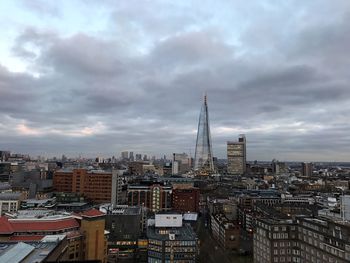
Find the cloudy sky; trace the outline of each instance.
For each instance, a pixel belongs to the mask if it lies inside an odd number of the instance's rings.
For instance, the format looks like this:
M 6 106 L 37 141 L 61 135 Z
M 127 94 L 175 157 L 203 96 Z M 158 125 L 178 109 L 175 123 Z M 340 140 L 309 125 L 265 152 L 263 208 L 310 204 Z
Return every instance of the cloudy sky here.
M 180 1 L 134 0 L 117 1 L 75 0 L 48 1 L 42 0 L 0 1 L 0 148 L 34 155 L 101 156 L 118 156 L 123 149 L 158 156 L 175 152 L 194 152 L 197 126 L 203 94 L 207 91 L 214 155 L 225 158 L 227 140 L 236 140 L 240 133 L 247 134 L 248 160 L 309 160 L 350 161 L 350 57 L 350 1 L 346 0 L 283 0 Z

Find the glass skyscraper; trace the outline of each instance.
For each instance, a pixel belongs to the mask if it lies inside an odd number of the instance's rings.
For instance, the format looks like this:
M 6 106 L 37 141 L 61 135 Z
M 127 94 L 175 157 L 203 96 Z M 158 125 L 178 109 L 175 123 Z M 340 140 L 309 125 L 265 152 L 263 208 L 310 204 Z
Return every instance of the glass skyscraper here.
M 204 98 L 204 102 L 202 106 L 199 119 L 196 144 L 195 155 L 194 166 L 194 170 L 199 171 L 214 172 L 213 156 L 210 131 L 209 118 L 207 101 L 207 97 L 205 94 Z

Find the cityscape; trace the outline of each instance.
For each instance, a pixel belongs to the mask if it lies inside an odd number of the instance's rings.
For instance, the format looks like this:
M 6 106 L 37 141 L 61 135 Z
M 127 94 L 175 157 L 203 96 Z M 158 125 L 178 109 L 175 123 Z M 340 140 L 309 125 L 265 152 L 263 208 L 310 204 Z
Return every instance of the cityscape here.
M 347 52 L 350 46 L 350 2 L 341 0 L 332 1 L 314 0 L 302 4 L 294 1 L 277 2 L 268 0 L 203 2 L 189 1 L 69 1 L 0 1 L 0 21 L 5 27 L 0 39 L 0 263 L 79 262 L 102 263 L 130 262 L 167 263 L 211 262 L 234 263 L 273 263 L 277 262 L 318 263 L 350 263 L 350 142 L 348 122 L 350 100 Z

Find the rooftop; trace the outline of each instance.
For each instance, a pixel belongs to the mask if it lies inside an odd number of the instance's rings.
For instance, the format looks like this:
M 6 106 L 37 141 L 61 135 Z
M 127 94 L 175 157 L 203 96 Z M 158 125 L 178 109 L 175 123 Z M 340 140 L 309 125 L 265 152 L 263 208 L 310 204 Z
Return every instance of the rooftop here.
M 175 234 L 175 240 L 195 240 L 196 238 L 196 234 L 193 230 L 190 224 L 185 224 L 181 227 L 171 228 L 156 228 L 153 226 L 149 226 L 147 229 L 147 237 L 150 239 L 162 240 L 167 241 L 165 240 L 170 240 L 169 234 Z
M 128 215 L 137 215 L 141 214 L 141 210 L 142 208 L 137 206 L 119 205 L 115 206 L 117 207 L 112 207 L 112 205 L 110 204 L 100 205 L 100 211 L 107 214 L 111 214 Z
M 2 192 L 4 193 L 0 193 L 0 200 L 18 200 L 20 199 L 22 194 L 17 192 Z
M 69 230 L 79 228 L 79 224 L 77 220 L 71 217 L 62 218 L 51 220 L 38 218 L 26 219 L 10 219 L 4 216 L 0 217 L 0 234 L 10 234 L 16 232 L 23 232 L 27 233 L 36 232 L 49 232 L 54 231 Z
M 47 237 L 47 241 L 22 242 L 0 242 L 0 262 L 9 262 L 14 263 L 21 262 L 25 263 L 34 262 L 44 262 L 47 257 L 58 245 L 60 240 L 54 239 L 56 240 L 51 240 L 50 236 L 46 236 Z
M 89 209 L 91 210 L 86 211 L 81 214 L 84 217 L 90 217 L 88 218 L 97 217 L 103 216 L 106 214 L 96 209 Z

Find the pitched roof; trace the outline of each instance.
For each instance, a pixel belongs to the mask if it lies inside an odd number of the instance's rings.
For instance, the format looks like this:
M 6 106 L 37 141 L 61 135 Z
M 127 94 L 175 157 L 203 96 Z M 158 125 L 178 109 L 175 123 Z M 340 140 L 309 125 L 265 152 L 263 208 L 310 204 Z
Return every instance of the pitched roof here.
M 103 216 L 106 214 L 96 209 L 91 209 L 89 210 L 88 210 L 82 213 L 82 216 L 85 217 L 96 217 Z
M 74 228 L 79 228 L 79 224 L 76 219 L 72 218 L 64 218 L 66 219 L 50 220 L 9 220 L 14 232 L 27 232 L 48 231 L 53 231 L 66 230 Z
M 9 239 L 9 241 L 37 241 L 41 240 L 44 236 L 45 235 L 22 235 L 18 236 L 11 236 Z

